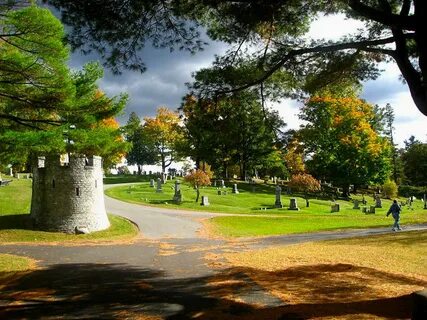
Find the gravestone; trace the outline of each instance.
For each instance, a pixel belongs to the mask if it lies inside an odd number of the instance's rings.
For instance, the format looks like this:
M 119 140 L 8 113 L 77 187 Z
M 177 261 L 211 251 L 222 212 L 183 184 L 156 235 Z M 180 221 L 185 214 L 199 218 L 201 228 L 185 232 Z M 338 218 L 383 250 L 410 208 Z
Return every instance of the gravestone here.
M 220 191 L 218 188 L 217 193 L 218 195 L 222 195 L 221 189 Z
M 154 179 L 150 179 L 150 187 L 154 187 Z
M 174 189 L 174 194 L 173 201 L 178 204 L 180 204 L 182 201 L 182 195 L 180 187 L 180 181 L 176 179 Z
M 365 207 L 364 209 L 366 210 L 362 211 L 366 214 L 375 214 L 375 209 L 377 208 L 373 205 L 372 204 L 369 208 L 369 209 Z
M 288 210 L 294 210 L 298 211 L 299 209 L 297 205 L 297 200 L 296 198 L 292 198 L 291 197 L 289 206 Z
M 156 193 L 162 193 L 162 180 L 159 178 L 157 178 L 157 186 Z
M 222 180 L 218 181 L 220 182 L 220 187 L 225 188 L 226 188 L 224 180 Z
M 276 196 L 275 204 L 275 208 L 283 208 L 283 205 L 281 201 L 281 190 L 282 190 L 280 186 L 278 184 L 275 189 L 275 198 Z
M 382 202 L 379 196 L 378 195 L 375 199 L 375 208 L 382 208 Z
M 233 193 L 234 194 L 238 194 L 239 192 L 237 186 L 237 184 L 233 184 L 232 194 Z
M 251 191 L 254 192 L 256 191 L 256 184 L 255 180 L 252 179 L 251 181 L 250 179 Z
M 363 194 L 362 200 L 362 204 L 365 205 L 367 204 L 367 202 L 364 195 Z
M 338 212 L 340 211 L 340 207 L 339 203 L 335 203 L 331 205 L 331 213 Z
M 202 196 L 202 200 L 201 205 L 204 206 L 209 206 L 209 204 L 210 204 L 207 196 Z
M 354 204 L 353 209 L 360 209 L 359 204 L 359 200 L 354 200 L 353 203 Z
M 13 170 L 11 166 L 9 169 L 9 174 L 12 178 L 13 174 Z

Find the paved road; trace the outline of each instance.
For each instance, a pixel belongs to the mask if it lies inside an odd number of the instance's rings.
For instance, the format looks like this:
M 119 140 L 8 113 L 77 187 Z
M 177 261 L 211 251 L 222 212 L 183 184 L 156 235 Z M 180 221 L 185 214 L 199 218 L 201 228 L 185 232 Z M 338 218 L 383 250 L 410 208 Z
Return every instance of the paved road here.
M 246 276 L 244 270 L 229 268 L 220 255 L 225 252 L 237 252 L 276 245 L 359 236 L 364 236 L 390 232 L 390 228 L 355 230 L 269 237 L 260 239 L 241 239 L 237 241 L 229 241 L 221 239 L 206 239 L 197 231 L 201 228 L 200 219 L 212 217 L 218 214 L 163 209 L 126 203 L 106 197 L 107 212 L 123 216 L 135 222 L 140 229 L 141 237 L 134 242 L 110 245 L 103 244 L 74 246 L 42 245 L 0 245 L 0 252 L 32 257 L 38 261 L 39 269 L 23 276 L 11 283 L 1 284 L 2 275 L 0 273 L 0 319 L 62 319 L 141 319 L 141 315 L 152 315 L 167 319 L 235 319 L 273 310 L 283 315 L 282 319 L 298 319 L 295 315 L 287 317 L 284 302 L 268 293 Z M 427 225 L 408 227 L 404 230 L 427 230 Z M 240 283 L 237 287 L 232 281 Z M 266 318 L 261 315 L 258 319 Z
M 200 219 L 212 217 L 214 214 L 199 212 L 192 212 L 173 210 L 167 210 L 160 208 L 143 206 L 120 201 L 106 196 L 105 200 L 107 212 L 125 217 L 137 224 L 143 236 L 150 239 L 175 238 L 198 238 L 198 232 L 201 227 Z

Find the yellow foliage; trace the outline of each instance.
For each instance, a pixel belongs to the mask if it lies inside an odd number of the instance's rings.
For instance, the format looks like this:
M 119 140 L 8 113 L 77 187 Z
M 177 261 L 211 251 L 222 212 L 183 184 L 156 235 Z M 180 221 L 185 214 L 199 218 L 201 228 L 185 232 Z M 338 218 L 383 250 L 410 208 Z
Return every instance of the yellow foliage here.
M 160 145 L 172 144 L 181 137 L 181 133 L 179 129 L 180 120 L 178 113 L 171 110 L 165 107 L 158 107 L 156 117 L 153 118 L 149 117 L 144 117 L 144 129 L 150 137 L 158 141 Z

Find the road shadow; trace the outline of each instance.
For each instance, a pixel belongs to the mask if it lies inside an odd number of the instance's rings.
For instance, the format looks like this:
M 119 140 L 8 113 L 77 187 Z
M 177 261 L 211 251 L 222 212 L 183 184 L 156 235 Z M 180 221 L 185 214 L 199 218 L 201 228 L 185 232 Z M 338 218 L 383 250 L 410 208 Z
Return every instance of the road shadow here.
M 231 268 L 219 271 L 215 276 L 183 278 L 175 279 L 166 277 L 163 272 L 151 269 L 130 267 L 124 264 L 58 264 L 48 268 L 22 274 L 3 285 L 0 295 L 0 319 L 176 319 L 308 319 L 312 317 L 355 317 L 360 314 L 393 319 L 409 318 L 411 313 L 411 303 L 408 295 L 386 298 L 377 295 L 366 287 L 365 283 L 339 277 L 335 279 L 335 275 L 350 272 L 374 272 L 374 276 L 391 283 L 420 284 L 420 282 L 410 278 L 377 271 L 373 269 L 361 269 L 348 265 L 321 265 L 306 267 L 297 267 L 274 272 L 243 268 Z M 306 289 L 300 292 L 303 302 L 286 301 L 270 294 L 270 290 L 293 290 L 292 283 Z M 332 299 L 310 299 L 318 296 Z M 0 278 L 4 279 L 6 275 L 0 273 Z M 255 274 L 257 281 L 253 281 Z

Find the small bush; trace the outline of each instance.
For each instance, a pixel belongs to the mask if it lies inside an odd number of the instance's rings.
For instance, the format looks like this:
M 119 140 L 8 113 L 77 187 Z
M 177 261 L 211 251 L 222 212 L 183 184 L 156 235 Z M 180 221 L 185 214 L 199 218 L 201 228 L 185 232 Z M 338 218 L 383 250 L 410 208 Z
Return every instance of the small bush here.
M 302 173 L 302 174 L 294 174 L 288 184 L 291 188 L 294 188 L 299 191 L 304 193 L 311 192 L 315 192 L 320 190 L 321 186 L 319 181 L 309 174 Z
M 389 199 L 393 199 L 397 197 L 398 192 L 398 188 L 395 182 L 390 180 L 384 183 L 382 187 L 382 196 L 385 198 Z

